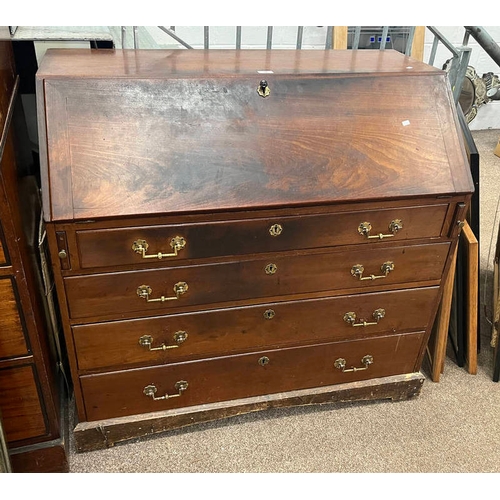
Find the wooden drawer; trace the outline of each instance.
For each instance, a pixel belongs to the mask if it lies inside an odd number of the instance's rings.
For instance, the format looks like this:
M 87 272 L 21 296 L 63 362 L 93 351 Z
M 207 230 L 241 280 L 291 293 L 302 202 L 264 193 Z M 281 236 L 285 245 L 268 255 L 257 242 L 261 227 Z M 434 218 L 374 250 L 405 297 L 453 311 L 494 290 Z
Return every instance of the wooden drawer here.
M 38 389 L 33 365 L 26 365 L 9 368 L 0 369 L 0 407 L 2 411 L 3 424 L 8 442 L 15 442 L 46 435 L 48 431 L 44 417 L 44 410 Z
M 83 371 L 125 367 L 140 364 L 157 364 L 259 350 L 324 341 L 341 341 L 389 333 L 425 330 L 428 325 L 438 292 L 438 287 L 366 294 L 341 297 L 282 302 L 188 314 L 180 314 L 161 317 L 73 326 L 73 334 L 77 355 L 79 369 Z M 357 325 L 364 320 L 373 323 L 367 326 L 354 326 L 343 319 L 347 312 L 355 312 Z M 383 308 L 386 315 L 377 322 L 373 317 L 374 311 Z M 142 337 L 145 341 L 142 346 L 139 341 Z M 161 349 L 162 344 L 171 348 Z M 149 350 L 150 346 L 159 350 Z
M 81 268 L 88 268 L 137 264 L 150 265 L 160 260 L 165 262 L 236 255 L 240 255 L 365 243 L 386 240 L 378 238 L 368 238 L 382 233 L 392 240 L 407 240 L 440 236 L 448 204 L 433 205 L 355 212 L 321 214 L 219 222 L 153 226 L 77 231 L 76 235 Z M 358 230 L 361 223 L 369 223 L 372 229 L 366 236 Z M 182 238 L 183 249 L 174 250 L 173 238 Z M 400 221 L 401 228 L 393 233 L 390 228 L 392 221 Z M 147 251 L 143 254 L 137 243 L 141 241 L 147 242 Z M 154 257 L 160 252 L 171 256 Z
M 21 318 L 20 311 L 18 307 L 17 296 L 14 287 L 14 281 L 9 277 L 0 279 L 0 329 L 1 333 L 0 338 L 0 359 L 14 357 L 29 354 L 29 350 L 24 329 L 24 324 Z
M 302 389 L 413 372 L 424 333 L 414 333 L 379 338 L 258 352 L 249 354 L 147 368 L 80 377 L 88 420 L 96 420 L 163 410 Z M 151 384 L 157 388 L 156 397 L 177 393 L 175 386 L 179 381 L 186 381 L 189 387 L 178 397 L 156 401 L 144 394 L 144 389 Z M 343 372 L 334 366 L 336 359 L 345 359 L 347 370 L 351 367 L 363 368 L 362 359 L 367 355 L 373 356 L 373 363 L 365 370 Z M 263 358 L 267 358 L 268 363 L 263 365 Z
M 376 251 L 363 249 L 348 252 L 342 251 L 274 256 L 268 259 L 249 259 L 225 263 L 81 276 L 64 278 L 71 317 L 75 319 L 105 316 L 118 316 L 129 313 L 156 313 L 186 306 L 199 306 L 234 301 L 363 287 L 368 290 L 387 284 L 403 284 L 431 280 L 440 280 L 449 247 L 449 242 L 423 245 L 379 247 Z M 362 265 L 365 270 L 362 277 L 373 275 L 383 276 L 382 266 L 388 262 L 394 263 L 394 270 L 381 279 L 369 279 L 361 281 L 352 274 L 353 266 Z M 173 291 L 176 283 L 187 283 L 188 289 L 176 299 Z M 149 293 L 149 299 L 159 299 L 164 296 L 175 300 L 148 302 L 137 294 L 142 290 Z

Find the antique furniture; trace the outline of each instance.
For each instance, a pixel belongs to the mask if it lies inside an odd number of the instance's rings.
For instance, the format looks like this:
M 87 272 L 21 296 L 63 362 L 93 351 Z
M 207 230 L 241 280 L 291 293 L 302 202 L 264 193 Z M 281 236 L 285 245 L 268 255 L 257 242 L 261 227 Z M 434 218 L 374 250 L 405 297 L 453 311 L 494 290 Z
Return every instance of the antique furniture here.
M 248 51 L 214 50 L 128 51 L 48 50 L 37 75 L 37 85 L 44 211 L 73 380 L 78 418 L 74 433 L 78 451 L 110 446 L 119 441 L 200 422 L 278 406 L 380 398 L 404 399 L 418 394 L 425 376 L 419 371 L 473 186 L 456 114 L 445 73 L 393 51 Z
M 50 322 L 46 316 L 45 295 L 40 286 L 41 278 L 40 269 L 37 264 L 38 242 L 36 227 L 39 222 L 41 201 L 36 184 L 31 177 L 21 176 L 18 160 L 22 140 L 14 124 L 17 110 L 19 79 L 16 74 L 11 41 L 5 41 L 0 43 L 0 247 L 0 410 L 13 472 L 67 472 L 66 442 L 62 430 L 62 401 L 57 366 L 57 354 L 53 348 Z

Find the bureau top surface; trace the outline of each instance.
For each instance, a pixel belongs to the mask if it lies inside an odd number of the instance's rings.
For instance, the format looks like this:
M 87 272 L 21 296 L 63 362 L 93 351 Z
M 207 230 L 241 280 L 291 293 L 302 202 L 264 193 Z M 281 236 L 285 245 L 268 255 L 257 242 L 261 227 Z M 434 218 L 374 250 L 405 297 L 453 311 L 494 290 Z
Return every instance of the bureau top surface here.
M 473 186 L 456 114 L 445 73 L 394 51 L 167 50 L 131 51 L 72 50 L 48 50 L 37 75 L 42 179 L 45 218 L 52 221 L 169 213 L 189 213 L 335 203 L 473 192 Z M 269 95 L 262 97 L 262 79 L 266 79 Z
M 373 51 L 331 50 L 197 50 L 117 50 L 51 49 L 46 52 L 37 74 L 44 78 L 60 77 L 111 78 L 155 78 L 196 77 L 223 75 L 255 75 L 262 71 L 271 71 L 275 74 L 291 74 L 302 75 L 306 74 L 377 73 L 406 73 L 416 72 L 437 73 L 442 71 L 392 50 L 377 51 L 374 58 Z

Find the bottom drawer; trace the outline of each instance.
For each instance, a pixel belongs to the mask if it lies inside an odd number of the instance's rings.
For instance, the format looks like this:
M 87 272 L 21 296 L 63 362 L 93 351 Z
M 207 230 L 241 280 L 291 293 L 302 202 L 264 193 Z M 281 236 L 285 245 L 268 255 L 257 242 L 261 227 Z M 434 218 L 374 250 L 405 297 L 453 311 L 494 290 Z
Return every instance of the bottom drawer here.
M 420 349 L 424 332 L 345 342 L 339 342 L 261 352 L 116 372 L 85 376 L 80 378 L 87 415 L 89 421 L 171 409 L 289 391 L 343 383 L 413 372 L 419 368 L 415 366 Z M 342 372 L 342 364 L 339 360 L 345 360 L 345 366 Z M 166 399 L 153 399 L 168 395 Z

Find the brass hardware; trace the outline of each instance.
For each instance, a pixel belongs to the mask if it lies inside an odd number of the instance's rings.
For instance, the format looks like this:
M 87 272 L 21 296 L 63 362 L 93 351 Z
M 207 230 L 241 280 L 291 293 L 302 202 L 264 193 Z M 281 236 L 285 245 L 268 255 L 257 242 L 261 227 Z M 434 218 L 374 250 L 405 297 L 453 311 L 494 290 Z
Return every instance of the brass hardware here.
M 271 275 L 276 273 L 277 271 L 277 265 L 272 263 L 269 263 L 265 268 L 265 270 L 266 274 Z
M 273 236 L 277 236 L 281 234 L 283 230 L 283 227 L 279 224 L 274 224 L 270 226 L 269 233 Z
M 58 255 L 60 259 L 65 259 L 67 258 L 67 254 L 66 250 L 62 249 L 64 250 L 59 251 Z
M 135 253 L 141 254 L 142 258 L 147 259 L 152 258 L 156 258 L 160 260 L 166 257 L 173 257 L 178 256 L 178 252 L 183 249 L 186 245 L 186 241 L 183 237 L 177 236 L 170 240 L 170 245 L 174 251 L 171 253 L 164 253 L 160 252 L 156 254 L 145 255 L 149 246 L 146 240 L 140 239 L 133 242 L 132 248 Z
M 457 225 L 460 229 L 464 227 L 465 223 L 465 221 L 458 220 L 457 223 Z
M 375 320 L 374 322 L 368 322 L 362 319 L 361 319 L 359 323 L 356 323 L 356 314 L 353 312 L 347 312 L 344 316 L 344 321 L 354 327 L 358 327 L 360 326 L 364 327 L 378 324 L 380 320 L 385 316 L 385 310 L 380 308 L 374 311 L 372 315 Z
M 387 277 L 390 272 L 394 270 L 395 267 L 393 262 L 387 261 L 381 265 L 381 270 L 383 273 L 383 275 L 373 275 L 373 274 L 369 276 L 363 277 L 364 267 L 363 265 L 359 264 L 354 265 L 351 269 L 351 275 L 361 280 L 373 280 Z
M 270 361 L 268 357 L 266 356 L 262 356 L 258 361 L 258 362 L 261 366 L 265 366 L 265 365 L 269 364 Z
M 395 219 L 390 222 L 388 227 L 392 234 L 386 234 L 380 233 L 376 235 L 371 235 L 369 234 L 372 229 L 370 222 L 362 222 L 358 227 L 358 231 L 361 235 L 366 236 L 367 239 L 382 239 L 391 237 L 395 236 L 397 232 L 403 228 L 403 222 L 399 219 Z
M 370 365 L 373 364 L 373 356 L 369 355 L 366 355 L 361 359 L 361 363 L 365 366 L 361 367 L 352 367 L 346 370 L 346 360 L 342 358 L 338 358 L 334 363 L 334 367 L 340 370 L 345 373 L 349 372 L 353 372 L 367 370 Z
M 389 229 L 394 235 L 403 228 L 403 224 L 401 220 L 399 219 L 393 219 L 389 225 Z
M 188 288 L 188 284 L 184 282 L 178 282 L 172 287 L 176 295 L 175 297 L 166 297 L 162 295 L 161 297 L 153 299 L 149 298 L 152 292 L 152 288 L 147 285 L 142 285 L 137 288 L 137 294 L 140 298 L 144 298 L 148 302 L 162 302 L 179 299 L 181 295 L 187 292 Z
M 181 396 L 184 391 L 188 389 L 188 382 L 182 380 L 175 383 L 175 389 L 179 392 L 176 394 L 166 394 L 160 397 L 156 397 L 155 395 L 157 391 L 157 387 L 153 384 L 146 386 L 143 391 L 145 395 L 151 398 L 156 401 L 161 400 L 165 400 Z
M 262 97 L 264 98 L 270 95 L 270 89 L 266 80 L 261 80 L 258 88 L 257 89 L 258 94 Z
M 272 319 L 275 315 L 275 311 L 271 309 L 269 309 L 264 312 L 264 318 L 268 320 Z
M 144 335 L 139 338 L 139 344 L 144 347 L 147 347 L 149 351 L 165 350 L 170 349 L 177 348 L 187 339 L 188 335 L 185 331 L 179 331 L 174 334 L 173 338 L 176 344 L 170 345 L 166 345 L 163 343 L 157 347 L 152 347 L 153 339 L 152 335 Z

